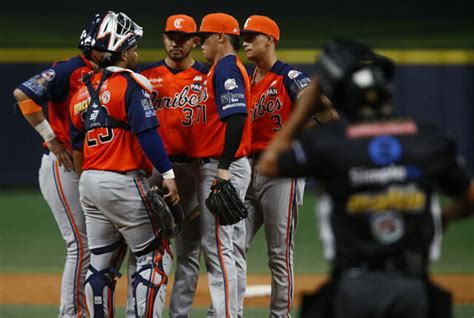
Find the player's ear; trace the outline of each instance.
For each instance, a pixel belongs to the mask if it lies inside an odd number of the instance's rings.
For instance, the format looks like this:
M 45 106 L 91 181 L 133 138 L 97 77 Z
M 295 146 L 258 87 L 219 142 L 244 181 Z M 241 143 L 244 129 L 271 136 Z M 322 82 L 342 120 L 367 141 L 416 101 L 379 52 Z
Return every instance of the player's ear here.
M 218 38 L 218 42 L 222 43 L 223 42 L 224 42 L 226 38 L 226 34 L 225 34 L 221 32 L 219 33 L 217 33 Z
M 196 48 L 201 43 L 200 40 L 199 36 L 194 36 L 193 39 L 193 46 L 191 47 Z

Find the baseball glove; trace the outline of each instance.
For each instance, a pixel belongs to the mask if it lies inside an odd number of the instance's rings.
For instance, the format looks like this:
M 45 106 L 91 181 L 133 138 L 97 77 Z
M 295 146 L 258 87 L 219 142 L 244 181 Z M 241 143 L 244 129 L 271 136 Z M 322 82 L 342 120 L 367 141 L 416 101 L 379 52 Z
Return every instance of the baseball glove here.
M 147 192 L 146 197 L 149 205 L 161 228 L 161 234 L 163 239 L 169 239 L 174 237 L 180 232 L 184 216 L 183 210 L 180 204 L 174 205 L 168 204 L 165 200 L 163 196 L 164 194 L 162 190 L 156 186 L 152 186 Z
M 211 192 L 205 202 L 207 207 L 216 218 L 221 225 L 231 225 L 236 223 L 248 216 L 248 211 L 241 200 L 237 191 L 230 181 L 220 178 L 216 178 L 211 185 Z

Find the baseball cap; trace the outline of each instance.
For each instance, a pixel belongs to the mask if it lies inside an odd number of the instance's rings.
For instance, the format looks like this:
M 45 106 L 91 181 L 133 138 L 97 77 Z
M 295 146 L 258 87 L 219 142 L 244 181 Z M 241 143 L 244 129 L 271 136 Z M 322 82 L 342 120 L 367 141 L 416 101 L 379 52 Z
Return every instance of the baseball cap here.
M 266 35 L 271 36 L 277 41 L 279 41 L 280 35 L 280 31 L 277 23 L 273 20 L 266 16 L 257 15 L 253 15 L 248 17 L 244 25 L 244 27 L 241 33 L 261 33 Z
M 167 18 L 166 25 L 164 32 L 164 33 L 171 32 L 178 32 L 183 33 L 192 34 L 196 33 L 197 29 L 197 27 L 196 23 L 193 18 L 187 15 L 182 14 L 178 14 L 176 15 L 172 15 Z
M 213 13 L 207 15 L 203 18 L 200 26 L 199 33 L 223 33 L 231 35 L 240 35 L 239 25 L 236 19 L 230 15 L 223 13 Z

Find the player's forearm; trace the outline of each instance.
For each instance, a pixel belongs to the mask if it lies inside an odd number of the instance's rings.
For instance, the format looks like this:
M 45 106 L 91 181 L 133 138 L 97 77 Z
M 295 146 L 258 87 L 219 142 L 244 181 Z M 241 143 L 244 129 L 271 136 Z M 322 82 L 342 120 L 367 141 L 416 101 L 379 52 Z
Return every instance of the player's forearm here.
M 15 89 L 13 94 L 17 101 L 19 107 L 23 115 L 28 122 L 33 127 L 45 120 L 45 116 L 41 106 L 38 105 L 32 100 L 22 91 L 19 89 Z
M 242 114 L 231 115 L 231 116 L 227 118 L 227 123 L 226 128 L 224 145 L 223 152 L 219 161 L 218 168 L 224 170 L 228 170 L 231 164 L 240 145 L 242 137 L 245 124 L 246 116 Z
M 461 198 L 446 206 L 442 210 L 442 215 L 443 221 L 447 222 L 462 219 L 474 215 L 474 181 L 471 181 L 470 185 L 465 193 Z
M 77 150 L 73 150 L 72 156 L 73 158 L 74 169 L 77 175 L 79 176 L 82 174 L 83 168 L 84 156 L 82 152 Z
M 167 173 L 172 172 L 172 166 L 166 153 L 164 147 L 162 140 L 158 134 L 155 129 L 148 129 L 148 130 L 138 133 L 137 136 L 140 144 L 144 152 L 158 171 L 163 174 Z

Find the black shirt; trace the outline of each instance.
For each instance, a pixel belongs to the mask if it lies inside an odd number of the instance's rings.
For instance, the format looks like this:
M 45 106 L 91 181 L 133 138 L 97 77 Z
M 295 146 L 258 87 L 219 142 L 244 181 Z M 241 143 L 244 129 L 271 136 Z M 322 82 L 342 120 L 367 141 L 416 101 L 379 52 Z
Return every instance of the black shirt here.
M 348 123 L 343 120 L 323 127 L 303 131 L 294 142 L 292 149 L 281 155 L 278 163 L 280 174 L 286 177 L 313 176 L 322 182 L 332 203 L 329 221 L 334 236 L 335 252 L 335 265 L 343 268 L 369 264 L 383 263 L 388 259 L 395 259 L 406 264 L 406 255 L 412 255 L 425 266 L 428 258 L 429 248 L 435 232 L 432 207 L 432 195 L 438 191 L 453 196 L 461 195 L 467 190 L 470 180 L 468 173 L 457 159 L 457 152 L 455 142 L 435 126 L 416 122 L 410 119 L 393 119 L 359 123 Z

